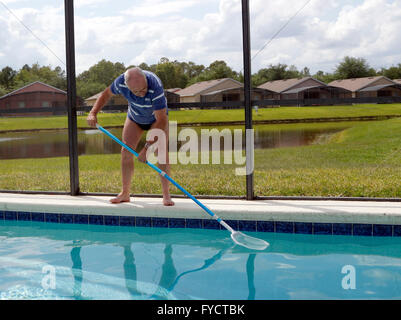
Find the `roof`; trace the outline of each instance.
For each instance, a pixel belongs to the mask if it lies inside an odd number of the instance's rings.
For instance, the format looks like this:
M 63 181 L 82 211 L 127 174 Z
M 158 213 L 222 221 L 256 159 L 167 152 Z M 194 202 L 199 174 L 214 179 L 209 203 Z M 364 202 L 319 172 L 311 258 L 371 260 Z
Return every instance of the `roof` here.
M 396 83 L 394 84 L 376 85 L 377 86 L 366 87 L 362 89 L 358 90 L 358 91 L 362 92 L 373 91 L 377 91 L 383 89 L 383 88 L 392 87 L 401 89 L 401 83 L 399 84 Z
M 321 85 L 326 85 L 326 84 L 318 80 L 311 77 L 306 77 L 302 78 L 298 78 L 286 79 L 271 81 L 269 81 L 257 87 L 259 88 L 266 89 L 277 93 L 281 93 L 285 91 L 289 90 L 293 87 L 298 85 L 306 81 L 311 79 L 315 81 Z
M 85 99 L 85 101 L 91 100 L 95 100 L 96 99 L 100 96 L 103 91 L 100 92 L 92 96 Z
M 393 79 L 393 82 L 395 82 L 399 84 L 401 84 L 401 79 Z
M 211 80 L 199 82 L 192 85 L 176 92 L 178 94 L 181 96 L 193 96 L 197 94 L 201 94 L 201 93 L 214 87 L 223 82 L 227 81 L 231 81 L 238 84 L 239 86 L 243 86 L 243 84 L 238 81 L 235 80 L 230 78 L 225 78 L 221 79 Z
M 35 81 L 18 89 L 11 92 L 1 97 L 0 98 L 1 99 L 5 98 L 9 96 L 30 92 L 41 92 L 45 91 L 46 92 L 56 92 L 60 93 L 67 94 L 67 92 L 52 86 L 44 83 L 40 81 Z
M 240 87 L 235 87 L 223 89 L 218 90 L 210 92 L 203 94 L 203 96 L 213 95 L 216 94 L 224 92 L 232 91 L 234 90 L 243 89 L 243 85 Z M 254 92 L 259 92 L 264 91 L 271 92 L 270 90 L 259 88 L 252 88 L 251 91 Z
M 205 96 L 208 95 L 212 95 L 226 91 L 229 91 L 237 89 L 241 89 L 243 86 L 241 87 L 235 87 L 223 89 L 218 90 L 210 92 L 204 94 Z
M 174 96 L 180 97 L 179 96 L 176 92 L 174 92 L 168 90 L 164 90 L 165 95 Z
M 340 90 L 349 91 L 349 90 L 342 88 L 325 85 L 317 85 L 315 86 L 302 87 L 298 88 L 292 89 L 282 92 L 284 94 L 289 94 L 298 93 L 306 90 L 322 88 L 327 89 L 333 89 Z
M 316 86 L 303 87 L 287 90 L 281 93 L 287 94 L 298 93 L 306 90 L 318 88 L 324 87 L 326 86 L 320 86 L 316 85 Z
M 394 83 L 394 82 L 386 77 L 382 76 L 375 76 L 373 77 L 354 78 L 350 79 L 336 80 L 329 83 L 328 85 L 332 86 L 339 87 L 350 90 L 350 91 L 355 92 L 360 90 L 366 87 L 368 87 L 375 82 L 380 79 L 385 79 L 389 81 L 390 82 Z
M 180 90 L 182 90 L 182 88 L 168 88 L 170 89 L 165 89 L 165 91 L 174 93 Z

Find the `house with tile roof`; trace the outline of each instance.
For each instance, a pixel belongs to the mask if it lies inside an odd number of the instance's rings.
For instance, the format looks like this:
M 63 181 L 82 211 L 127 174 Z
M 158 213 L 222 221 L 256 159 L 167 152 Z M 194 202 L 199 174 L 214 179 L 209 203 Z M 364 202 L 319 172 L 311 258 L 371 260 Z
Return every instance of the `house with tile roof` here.
M 214 102 L 237 101 L 245 101 L 244 86 L 236 88 L 231 88 L 218 90 L 202 94 L 201 97 L 201 102 Z M 277 94 L 271 91 L 265 89 L 257 88 L 252 88 L 251 93 L 251 100 L 256 101 L 261 100 L 274 99 L 279 98 Z
M 201 102 L 201 95 L 203 95 L 215 91 L 226 89 L 240 88 L 244 85 L 240 82 L 230 78 L 224 78 L 222 79 L 210 80 L 198 82 L 176 92 L 176 93 L 180 95 L 180 103 L 187 102 Z
M 302 78 L 297 78 L 277 80 L 273 81 L 269 81 L 257 87 L 263 89 L 270 90 L 279 94 L 279 99 L 285 100 L 294 99 L 319 99 L 342 98 L 350 97 L 351 93 L 349 90 L 341 88 L 330 86 L 323 82 L 319 80 L 315 79 L 311 77 L 306 77 Z
M 214 102 L 237 101 L 244 101 L 244 84 L 231 78 L 224 78 L 222 79 L 218 79 L 199 82 L 175 92 L 180 95 L 180 102 L 184 103 L 187 102 Z M 269 90 L 257 88 L 252 88 L 251 100 L 256 100 L 273 99 L 278 97 L 275 93 Z
M 336 80 L 329 83 L 330 86 L 346 89 L 352 91 L 352 98 L 373 97 L 383 97 L 396 96 L 401 97 L 401 83 L 398 83 L 384 76 L 375 76 L 371 77 L 355 78 L 350 79 Z
M 107 103 L 107 105 L 128 105 L 127 100 L 121 95 L 114 95 Z M 100 96 L 103 91 L 100 92 L 84 100 L 86 106 L 92 106 L 94 105 L 96 101 Z
M 63 107 L 67 105 L 67 92 L 65 91 L 39 81 L 36 81 L 11 92 L 1 97 L 0 98 L 0 114 L 4 116 L 46 116 L 55 114 L 53 110 L 36 112 L 21 112 L 21 109 L 38 108 L 42 108 Z M 8 112 L 2 114 L 1 110 L 15 110 L 19 109 L 19 112 L 13 113 Z M 79 104 L 82 100 L 77 97 L 77 103 Z

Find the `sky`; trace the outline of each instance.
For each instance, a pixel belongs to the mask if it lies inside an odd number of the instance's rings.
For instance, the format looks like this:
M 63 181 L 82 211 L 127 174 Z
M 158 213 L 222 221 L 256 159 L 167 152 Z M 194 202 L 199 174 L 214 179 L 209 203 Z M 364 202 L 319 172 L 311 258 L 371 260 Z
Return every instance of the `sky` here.
M 236 71 L 243 70 L 241 0 L 74 0 L 75 22 L 76 72 L 81 73 L 102 59 L 132 65 L 157 63 L 162 56 L 171 60 L 190 61 L 207 66 L 215 60 L 223 60 Z M 312 74 L 318 71 L 333 72 L 338 63 L 346 56 L 365 58 L 373 69 L 401 64 L 401 0 L 249 0 L 250 10 L 252 73 L 273 64 L 294 65 L 300 70 L 307 66 Z M 0 69 L 6 66 L 19 70 L 24 64 L 30 65 L 37 62 L 41 65 L 59 66 L 65 69 L 65 45 L 64 0 L 0 0 Z M 285 25 L 284 29 L 271 41 L 272 37 Z

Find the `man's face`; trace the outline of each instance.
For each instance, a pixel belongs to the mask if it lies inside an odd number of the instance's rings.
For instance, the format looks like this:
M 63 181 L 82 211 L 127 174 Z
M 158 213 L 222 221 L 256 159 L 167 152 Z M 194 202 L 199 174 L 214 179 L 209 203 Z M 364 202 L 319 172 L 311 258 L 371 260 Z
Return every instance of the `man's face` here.
M 133 94 L 140 97 L 144 97 L 146 95 L 148 88 L 147 89 L 147 84 L 144 78 L 145 77 L 134 77 L 131 79 L 126 83 L 127 86 Z

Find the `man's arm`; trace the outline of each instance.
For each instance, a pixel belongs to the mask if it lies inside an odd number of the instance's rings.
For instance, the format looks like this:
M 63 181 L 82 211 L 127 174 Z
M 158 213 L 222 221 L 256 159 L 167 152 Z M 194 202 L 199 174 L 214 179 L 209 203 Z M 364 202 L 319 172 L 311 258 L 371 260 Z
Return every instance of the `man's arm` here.
M 87 118 L 87 122 L 91 127 L 95 127 L 97 122 L 97 115 L 99 111 L 103 108 L 113 95 L 111 91 L 110 87 L 107 87 L 101 94 L 96 101 L 90 112 Z
M 168 118 L 166 110 L 166 108 L 158 110 L 156 110 L 154 111 L 154 115 L 156 119 L 156 120 L 153 126 L 152 125 L 152 129 L 155 128 L 160 129 L 164 131 L 166 131 L 167 126 L 168 122 Z

